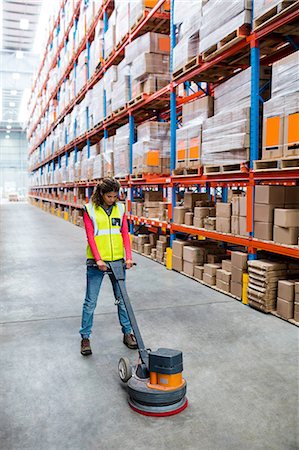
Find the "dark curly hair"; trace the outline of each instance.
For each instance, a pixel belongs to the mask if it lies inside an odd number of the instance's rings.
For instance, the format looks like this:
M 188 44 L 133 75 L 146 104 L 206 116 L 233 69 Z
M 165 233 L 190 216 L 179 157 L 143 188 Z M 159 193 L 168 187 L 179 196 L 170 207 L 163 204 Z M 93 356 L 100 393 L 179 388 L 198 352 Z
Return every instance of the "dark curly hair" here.
M 103 200 L 103 194 L 106 194 L 110 192 L 114 192 L 118 193 L 120 189 L 120 184 L 116 179 L 112 178 L 104 178 L 96 187 L 96 188 L 91 198 L 92 202 L 97 206 L 99 206 L 103 205 L 104 201 Z

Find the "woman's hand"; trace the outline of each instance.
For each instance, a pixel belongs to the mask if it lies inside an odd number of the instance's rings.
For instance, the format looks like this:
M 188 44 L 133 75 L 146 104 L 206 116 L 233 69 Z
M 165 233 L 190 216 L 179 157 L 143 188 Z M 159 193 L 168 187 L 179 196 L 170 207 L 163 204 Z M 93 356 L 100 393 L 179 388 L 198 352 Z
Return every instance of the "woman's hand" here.
M 96 263 L 99 269 L 99 270 L 103 271 L 107 271 L 107 267 L 104 261 L 102 260 L 98 260 Z
M 126 261 L 126 267 L 127 269 L 131 269 L 133 266 L 133 261 L 129 259 L 127 260 Z

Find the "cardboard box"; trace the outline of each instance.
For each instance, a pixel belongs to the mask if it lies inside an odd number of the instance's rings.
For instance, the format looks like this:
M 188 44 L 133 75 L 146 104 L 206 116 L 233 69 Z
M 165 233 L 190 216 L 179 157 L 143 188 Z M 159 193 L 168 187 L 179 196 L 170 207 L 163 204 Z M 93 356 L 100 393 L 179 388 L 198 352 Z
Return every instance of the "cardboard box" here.
M 203 281 L 207 284 L 213 286 L 216 284 L 216 276 L 212 276 L 206 273 L 203 273 Z
M 286 319 L 290 319 L 294 317 L 294 303 L 292 302 L 287 301 L 278 297 L 277 300 L 277 314 Z
M 184 206 L 189 209 L 193 209 L 195 205 L 196 201 L 208 201 L 209 199 L 209 197 L 207 193 L 199 193 L 189 192 L 185 192 L 184 197 Z
M 216 277 L 217 281 L 218 279 L 228 284 L 230 284 L 231 280 L 231 272 L 228 272 L 222 269 L 218 269 L 216 273 Z
M 194 263 L 198 263 L 202 261 L 204 256 L 204 249 L 199 247 L 191 246 L 185 246 L 183 250 L 183 257 L 184 261 L 186 261 Z
M 177 206 L 179 207 L 174 207 L 173 212 L 173 222 L 177 224 L 184 224 L 186 211 L 187 212 L 189 212 L 188 208 L 186 208 L 182 206 Z
M 137 249 L 138 252 L 140 253 L 144 253 L 144 245 L 146 244 L 138 244 Z
M 172 269 L 178 271 L 178 272 L 182 272 L 183 270 L 183 259 L 176 256 L 172 255 Z
M 178 257 L 183 258 L 183 250 L 185 246 L 190 245 L 191 245 L 191 243 L 187 241 L 175 240 L 172 245 L 172 253 L 173 255 Z
M 248 254 L 246 253 L 235 251 L 237 252 L 231 252 L 231 262 L 232 266 L 233 266 L 240 269 L 247 269 L 247 264 Z
M 258 239 L 271 241 L 273 238 L 273 223 L 258 222 L 254 222 L 254 237 Z
M 153 248 L 151 244 L 144 244 L 144 254 L 149 256 L 151 254 L 152 248 Z
M 278 297 L 286 301 L 292 302 L 294 301 L 295 291 L 295 281 L 287 280 L 279 280 L 278 283 Z
M 199 280 L 202 280 L 203 279 L 204 267 L 205 266 L 195 266 L 194 269 L 194 277 Z
M 194 217 L 196 218 L 200 218 L 202 219 L 209 216 L 210 208 L 206 207 L 195 207 L 194 210 Z
M 244 269 L 238 268 L 234 266 L 232 266 L 231 277 L 232 282 L 242 284 Z
M 299 227 L 293 227 L 287 228 L 281 227 L 274 225 L 273 232 L 273 238 L 274 242 L 287 245 L 297 245 L 298 241 L 299 231 Z
M 274 214 L 274 225 L 287 228 L 292 227 L 298 227 L 299 223 L 299 209 L 275 209 Z
M 190 262 L 186 261 L 183 261 L 183 272 L 188 275 L 190 276 L 194 276 L 194 264 Z
M 275 208 L 279 208 L 279 205 L 269 204 L 265 204 L 255 203 L 254 206 L 254 221 L 257 222 L 262 222 L 273 223 L 274 221 L 274 210 Z
M 193 220 L 194 214 L 190 212 L 186 212 L 188 213 L 185 213 L 185 224 L 189 226 L 193 226 Z
M 224 217 L 220 217 L 216 216 L 216 230 L 223 233 L 230 233 L 231 231 L 231 217 L 228 218 Z
M 287 205 L 293 204 L 294 205 L 298 205 L 299 208 L 299 186 L 286 186 L 285 189 L 285 204 L 287 208 L 289 207 Z
M 219 264 L 204 264 L 204 273 L 208 274 L 214 277 L 216 276 L 216 274 L 217 270 L 221 268 L 221 265 Z
M 242 298 L 242 284 L 238 283 L 232 281 L 231 284 L 231 291 L 232 295 L 233 295 L 240 299 Z
M 168 237 L 170 236 L 164 235 L 160 235 L 159 237 L 159 241 L 168 245 L 169 245 L 170 238 Z
M 283 186 L 275 186 L 259 185 L 255 187 L 255 203 L 270 204 L 274 204 L 284 206 L 285 200 L 285 187 Z
M 231 272 L 231 269 L 232 265 L 231 260 L 223 260 L 222 263 L 222 268 L 224 271 Z
M 137 203 L 136 209 L 137 213 L 138 218 L 139 217 L 143 217 L 143 215 L 144 203 Z
M 299 322 L 299 301 L 297 302 L 295 302 L 294 305 L 294 320 L 297 322 Z
M 166 251 L 167 245 L 166 243 L 159 241 L 157 241 L 156 245 L 157 251 L 163 252 L 164 253 Z
M 149 243 L 153 246 L 155 246 L 158 238 L 156 234 L 150 234 L 149 237 Z
M 295 281 L 295 294 L 299 294 L 299 282 Z
M 249 236 L 249 232 L 247 230 L 247 217 L 240 216 L 239 219 L 239 232 L 240 236 L 248 237 Z
M 145 202 L 159 202 L 163 201 L 163 192 L 161 191 L 145 191 L 144 194 L 144 198 Z
M 231 233 L 235 235 L 239 235 L 240 234 L 239 221 L 239 216 L 232 216 L 231 219 Z
M 202 218 L 200 218 L 194 217 L 193 224 L 194 227 L 199 228 L 204 228 L 204 222 Z
M 217 202 L 216 205 L 216 218 L 218 217 L 227 218 L 231 218 L 231 203 L 223 203 Z
M 213 231 L 216 229 L 216 217 L 209 217 L 204 219 L 204 227 L 206 230 Z
M 207 257 L 207 263 L 212 264 L 214 264 L 221 263 L 224 258 L 228 257 L 228 255 L 218 254 L 208 254 Z
M 216 287 L 225 292 L 229 293 L 230 291 L 230 284 L 223 281 L 219 279 L 216 279 Z
M 209 217 L 216 217 L 216 207 L 209 207 Z
M 239 197 L 239 215 L 242 217 L 246 217 L 247 215 L 247 200 L 246 196 L 243 196 Z
M 232 199 L 232 216 L 239 216 L 240 210 L 239 196 L 233 196 Z
M 140 234 L 137 236 L 138 242 L 137 240 L 138 244 L 144 244 L 149 243 L 149 236 L 145 234 Z

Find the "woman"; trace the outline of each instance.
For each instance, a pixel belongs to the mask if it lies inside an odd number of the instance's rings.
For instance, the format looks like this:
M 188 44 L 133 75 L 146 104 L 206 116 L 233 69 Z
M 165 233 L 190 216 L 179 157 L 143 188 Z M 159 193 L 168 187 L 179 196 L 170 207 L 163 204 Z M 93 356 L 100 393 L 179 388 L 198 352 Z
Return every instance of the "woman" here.
M 93 318 L 101 285 L 107 268 L 105 262 L 120 260 L 125 258 L 126 269 L 130 269 L 133 265 L 127 218 L 125 212 L 124 205 L 118 202 L 118 197 L 120 186 L 117 180 L 110 178 L 105 178 L 97 187 L 89 203 L 85 205 L 84 217 L 84 221 L 88 243 L 87 250 L 87 284 L 86 295 L 83 307 L 82 320 L 80 332 L 82 338 L 81 343 L 81 354 L 85 356 L 92 354 L 89 338 L 92 330 Z M 132 332 L 129 318 L 119 289 L 112 277 L 110 277 L 118 310 L 119 321 L 124 335 L 123 341 L 126 346 L 132 349 L 137 349 L 136 339 Z

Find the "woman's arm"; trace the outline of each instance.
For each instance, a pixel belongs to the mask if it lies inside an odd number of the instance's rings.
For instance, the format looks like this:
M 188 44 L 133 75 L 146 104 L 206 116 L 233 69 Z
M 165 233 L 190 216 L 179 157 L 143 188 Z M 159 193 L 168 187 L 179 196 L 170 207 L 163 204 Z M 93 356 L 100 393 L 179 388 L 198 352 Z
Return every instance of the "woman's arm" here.
M 128 223 L 126 214 L 124 214 L 121 228 L 121 232 L 126 256 L 126 260 L 132 260 L 132 255 L 130 238 L 128 228 Z
M 88 214 L 85 210 L 83 216 L 83 217 L 85 228 L 88 243 L 91 249 L 93 255 L 96 262 L 100 260 L 102 260 L 101 259 L 94 237 L 94 228 L 93 223 Z

